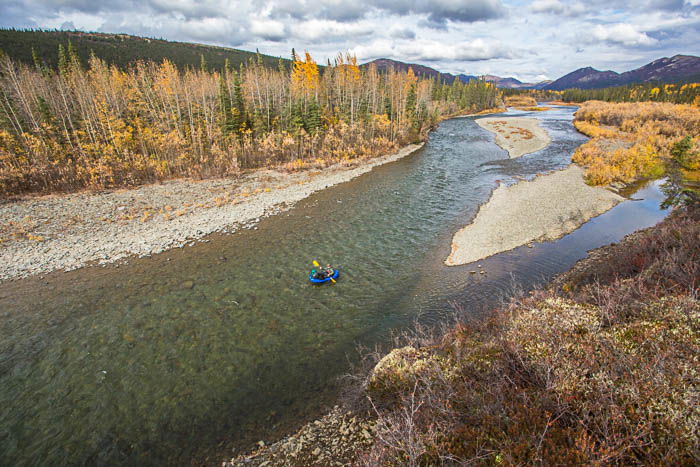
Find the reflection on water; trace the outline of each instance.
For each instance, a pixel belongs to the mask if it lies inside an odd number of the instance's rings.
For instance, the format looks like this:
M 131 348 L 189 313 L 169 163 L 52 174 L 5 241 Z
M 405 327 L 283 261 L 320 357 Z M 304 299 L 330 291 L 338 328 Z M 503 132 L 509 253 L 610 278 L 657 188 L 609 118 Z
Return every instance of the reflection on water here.
M 572 107 L 534 114 L 552 135 L 553 144 L 540 152 L 513 159 L 493 144 L 493 136 L 466 117 L 443 122 L 423 150 L 398 162 L 376 168 L 371 173 L 308 198 L 291 211 L 262 221 L 258 230 L 211 237 L 211 242 L 129 262 L 117 268 L 91 268 L 0 285 L 0 459 L 1 464 L 46 463 L 164 463 L 214 452 L 213 462 L 233 443 L 253 442 L 277 427 L 315 414 L 334 396 L 333 378 L 347 370 L 358 343 L 369 345 L 384 341 L 390 330 L 408 326 L 417 317 L 429 322 L 450 314 L 449 299 L 459 301 L 467 311 L 491 306 L 516 283 L 527 288 L 568 268 L 589 249 L 611 242 L 639 227 L 654 224 L 666 214 L 658 210 L 659 192 L 655 183 L 635 195 L 645 201 L 627 201 L 559 241 L 513 250 L 480 262 L 488 275 L 469 275 L 473 265 L 449 268 L 443 265 L 453 233 L 469 221 L 500 180 L 510 182 L 567 166 L 574 148 L 586 139 L 571 127 Z M 306 279 L 313 258 L 342 268 L 342 278 L 336 286 L 312 287 Z

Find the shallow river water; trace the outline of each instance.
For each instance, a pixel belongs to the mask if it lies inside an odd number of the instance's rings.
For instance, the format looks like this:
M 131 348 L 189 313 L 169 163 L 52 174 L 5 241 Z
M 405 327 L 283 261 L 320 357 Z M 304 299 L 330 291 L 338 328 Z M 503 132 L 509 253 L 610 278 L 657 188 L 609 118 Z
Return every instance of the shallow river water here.
M 493 306 L 515 286 L 528 289 L 569 268 L 590 249 L 618 240 L 635 229 L 655 224 L 667 214 L 659 209 L 661 195 L 655 183 L 639 190 L 634 197 L 558 241 L 518 248 L 480 262 L 487 275 L 469 274 L 476 266 L 444 267 L 453 233 L 469 222 L 500 180 L 509 183 L 568 165 L 574 149 L 586 139 L 571 127 L 573 108 L 531 114 L 551 133 L 552 144 L 542 151 L 511 160 L 470 117 L 443 121 L 423 149 L 404 159 L 307 198 L 290 211 L 262 220 L 258 229 L 208 237 L 209 242 L 112 267 L 97 267 L 0 284 L 0 464 L 148 464 L 183 463 L 192 458 L 217 463 L 235 447 L 251 443 L 315 415 L 336 396 L 335 378 L 346 371 L 357 357 L 356 346 L 385 343 L 391 331 L 409 327 L 417 319 L 431 324 L 452 315 L 455 302 L 468 314 Z M 342 275 L 336 286 L 313 287 L 306 280 L 313 259 L 339 266 Z

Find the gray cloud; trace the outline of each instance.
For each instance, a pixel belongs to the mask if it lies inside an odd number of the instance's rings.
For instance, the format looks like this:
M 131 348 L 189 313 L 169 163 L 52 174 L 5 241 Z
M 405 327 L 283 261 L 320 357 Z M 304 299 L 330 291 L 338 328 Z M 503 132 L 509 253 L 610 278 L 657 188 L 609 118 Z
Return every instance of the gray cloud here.
M 20 0 L 4 0 L 0 4 L 0 27 L 7 28 L 36 28 L 42 26 L 28 17 L 26 5 Z
M 283 0 L 275 4 L 271 12 L 273 16 L 278 17 L 288 16 L 299 19 L 307 19 L 311 17 L 317 17 L 345 22 L 358 20 L 365 17 L 372 12 L 386 13 L 401 16 L 413 14 L 424 15 L 430 24 L 440 25 L 448 21 L 467 23 L 498 18 L 504 15 L 505 9 L 500 0 L 360 0 L 353 2 L 346 2 L 339 0 L 320 0 L 312 3 L 307 0 Z
M 390 31 L 390 37 L 397 39 L 416 39 L 416 34 L 414 30 L 407 28 L 395 28 Z
M 62 28 L 118 32 L 235 47 L 288 57 L 289 49 L 308 50 L 320 63 L 341 51 L 352 50 L 362 59 L 386 57 L 404 61 L 429 63 L 437 69 L 472 74 L 517 75 L 522 78 L 548 76 L 555 78 L 583 66 L 624 71 L 663 56 L 700 53 L 700 0 L 642 0 L 635 6 L 624 0 L 355 0 L 124 0 L 0 0 L 0 27 L 25 27 Z
M 403 15 L 412 13 L 425 14 L 431 23 L 442 24 L 447 21 L 468 23 L 499 18 L 505 14 L 505 10 L 500 0 L 432 0 L 428 1 L 412 0 L 382 0 L 373 4 L 377 7 L 396 14 Z

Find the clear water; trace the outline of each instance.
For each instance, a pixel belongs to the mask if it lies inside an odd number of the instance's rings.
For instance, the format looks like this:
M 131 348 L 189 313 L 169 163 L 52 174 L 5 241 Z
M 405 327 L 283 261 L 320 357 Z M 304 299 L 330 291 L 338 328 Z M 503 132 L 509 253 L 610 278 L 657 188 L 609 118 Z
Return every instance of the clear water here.
M 422 151 L 306 199 L 291 211 L 263 220 L 258 230 L 211 236 L 209 242 L 108 268 L 92 268 L 1 284 L 0 292 L 0 464 L 148 464 L 181 463 L 194 459 L 218 463 L 232 445 L 244 445 L 316 414 L 335 396 L 334 378 L 347 371 L 358 346 L 384 342 L 391 330 L 408 327 L 416 319 L 434 323 L 453 312 L 450 302 L 457 302 L 469 313 L 492 306 L 517 283 L 527 289 L 568 268 L 590 249 L 616 240 L 636 229 L 654 224 L 664 217 L 655 183 L 635 194 L 644 201 L 627 201 L 558 241 L 520 248 L 479 262 L 488 275 L 469 274 L 475 265 L 448 268 L 443 265 L 454 232 L 468 223 L 499 181 L 510 182 L 569 165 L 574 148 L 586 139 L 571 126 L 572 107 L 534 114 L 552 135 L 553 144 L 540 152 L 511 160 L 470 117 L 443 121 Z M 342 275 L 336 286 L 313 287 L 306 280 L 313 259 L 341 267 Z

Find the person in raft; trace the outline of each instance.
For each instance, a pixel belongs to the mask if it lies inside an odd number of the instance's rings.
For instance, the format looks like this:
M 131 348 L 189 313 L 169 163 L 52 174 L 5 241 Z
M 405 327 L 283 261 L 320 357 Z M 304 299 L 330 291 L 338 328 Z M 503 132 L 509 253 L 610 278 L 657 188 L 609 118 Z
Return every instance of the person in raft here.
M 327 277 L 332 277 L 334 273 L 334 269 L 332 268 L 330 264 L 327 264 L 325 271 Z
M 325 279 L 327 276 L 326 277 L 326 272 L 324 268 L 319 268 L 314 275 L 314 279 L 321 280 Z

